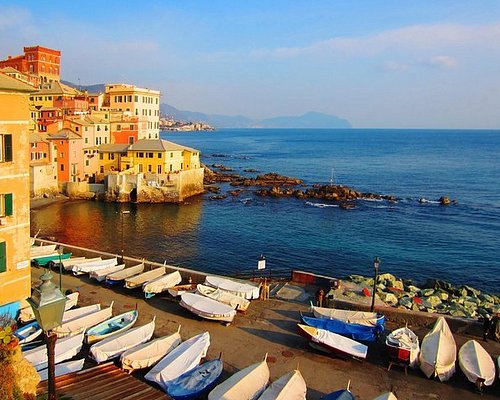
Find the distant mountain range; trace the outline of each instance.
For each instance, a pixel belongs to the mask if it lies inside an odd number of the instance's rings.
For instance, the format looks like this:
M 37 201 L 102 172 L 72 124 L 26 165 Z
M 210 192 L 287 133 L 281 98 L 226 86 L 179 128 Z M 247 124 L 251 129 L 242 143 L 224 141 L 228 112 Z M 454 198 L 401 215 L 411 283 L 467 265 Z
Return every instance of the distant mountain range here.
M 349 121 L 336 116 L 317 112 L 309 112 L 299 116 L 281 116 L 264 119 L 254 119 L 240 115 L 232 116 L 213 114 L 207 114 L 199 112 L 183 111 L 163 102 L 160 106 L 161 114 L 179 121 L 202 122 L 206 123 L 216 128 L 314 128 L 318 129 L 325 128 L 350 128 L 352 127 Z M 95 93 L 104 92 L 105 84 L 99 84 L 82 86 L 66 81 L 60 82 L 80 90 L 86 90 L 91 93 Z

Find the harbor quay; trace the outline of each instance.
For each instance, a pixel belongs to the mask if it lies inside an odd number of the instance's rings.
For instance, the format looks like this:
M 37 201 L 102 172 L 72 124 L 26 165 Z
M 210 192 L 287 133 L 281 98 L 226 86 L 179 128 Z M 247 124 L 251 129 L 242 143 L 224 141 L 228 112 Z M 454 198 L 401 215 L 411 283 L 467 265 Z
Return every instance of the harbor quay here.
M 80 291 L 79 306 L 85 306 L 100 302 L 104 307 L 114 302 L 113 311 L 115 315 L 137 308 L 139 315 L 136 326 L 144 325 L 156 317 L 155 337 L 171 334 L 179 329 L 183 340 L 204 332 L 210 332 L 210 345 L 207 355 L 208 359 L 222 357 L 224 364 L 223 379 L 251 364 L 261 361 L 266 355 L 272 381 L 292 370 L 299 368 L 307 384 L 307 398 L 315 400 L 330 392 L 348 387 L 359 400 L 371 399 L 390 390 L 400 399 L 477 399 L 479 395 L 475 391 L 475 386 L 469 382 L 458 366 L 451 379 L 443 383 L 436 379 L 427 379 L 419 369 L 405 369 L 394 366 L 388 371 L 388 360 L 383 335 L 374 343 L 369 345 L 367 359 L 363 361 L 339 358 L 311 348 L 306 340 L 297 333 L 297 324 L 300 320 L 300 314 L 309 315 L 310 311 L 309 301 L 314 299 L 314 294 L 325 277 L 312 277 L 295 270 L 289 281 L 271 284 L 271 298 L 267 300 L 252 300 L 248 311 L 238 314 L 229 326 L 216 322 L 201 319 L 180 306 L 178 301 L 165 292 L 146 300 L 142 290 L 130 290 L 123 287 L 107 287 L 85 275 L 75 276 L 66 273 L 62 274 L 62 290 Z M 386 333 L 406 325 L 416 333 L 421 340 L 431 328 L 437 318 L 435 314 L 396 309 L 376 303 L 375 309 L 386 315 Z M 458 350 L 467 340 L 474 339 L 480 342 L 481 328 L 479 323 L 458 318 L 446 318 L 455 337 Z M 60 243 L 66 250 L 76 256 L 94 257 L 99 255 L 105 258 L 120 256 Z M 330 305 L 341 308 L 365 309 L 369 306 L 361 300 L 335 298 Z M 183 281 L 203 282 L 206 276 L 203 272 L 179 267 Z M 497 399 L 500 395 L 500 386 L 498 382 L 485 389 L 482 399 Z M 496 358 L 500 352 L 500 343 L 490 340 L 481 344 L 491 356 Z M 32 267 L 32 285 L 36 286 L 44 270 L 40 267 Z M 128 267 L 143 260 L 125 256 L 124 260 Z M 165 265 L 144 260 L 146 269 L 158 267 Z M 93 367 L 97 364 L 87 356 L 84 369 Z M 133 374 L 138 379 L 143 380 L 144 372 L 138 371 Z M 85 356 L 90 347 L 84 346 L 82 351 Z M 53 274 L 56 282 L 58 272 L 55 268 Z M 166 266 L 166 270 L 178 268 L 173 266 Z

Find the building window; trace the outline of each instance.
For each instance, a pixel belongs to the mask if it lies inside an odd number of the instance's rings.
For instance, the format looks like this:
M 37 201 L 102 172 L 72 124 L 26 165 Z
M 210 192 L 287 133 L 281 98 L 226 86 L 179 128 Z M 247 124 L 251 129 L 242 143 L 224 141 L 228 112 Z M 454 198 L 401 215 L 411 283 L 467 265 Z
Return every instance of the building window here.
M 7 263 L 6 262 L 6 242 L 0 242 L 0 272 L 5 272 Z
M 9 216 L 13 215 L 13 203 L 12 199 L 13 197 L 12 193 L 8 194 L 0 194 L 0 217 Z
M 105 154 L 101 153 L 98 155 L 100 156 L 100 160 L 103 160 L 104 159 L 104 155 Z
M 149 158 L 153 158 L 154 157 L 154 153 L 147 153 L 147 157 Z
M 162 153 L 158 153 L 158 158 L 162 158 Z
M 64 164 L 61 164 L 60 166 L 60 170 L 63 171 L 64 171 Z
M 85 165 L 87 166 L 91 165 L 90 164 L 89 160 L 85 160 Z
M 104 173 L 104 166 L 100 166 L 100 172 L 101 174 Z
M 138 155 L 139 158 L 143 158 L 144 157 L 144 153 L 143 152 L 139 152 Z
M 139 164 L 139 173 L 142 173 L 143 171 L 143 165 L 141 164 Z
M 160 174 L 161 174 L 162 169 L 160 164 L 159 166 L 158 164 L 157 169 L 157 173 Z
M 85 144 L 88 144 L 88 138 L 85 138 Z
M 5 135 L 0 135 L 0 162 L 8 162 L 12 161 L 12 135 L 8 134 L 3 134 Z
M 129 143 L 131 146 L 134 142 L 134 137 L 130 136 L 132 137 L 129 137 Z
M 109 153 L 108 156 L 108 160 L 114 160 L 114 153 Z
M 148 172 L 152 172 L 152 165 L 149 164 L 148 167 Z

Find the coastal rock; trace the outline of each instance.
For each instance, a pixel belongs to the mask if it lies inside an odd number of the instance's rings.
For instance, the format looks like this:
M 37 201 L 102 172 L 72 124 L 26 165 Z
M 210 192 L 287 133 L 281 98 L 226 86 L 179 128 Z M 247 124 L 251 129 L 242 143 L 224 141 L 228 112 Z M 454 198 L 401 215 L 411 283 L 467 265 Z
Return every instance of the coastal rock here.
M 413 299 L 412 297 L 404 296 L 406 297 L 402 297 L 398 300 L 398 304 L 403 307 L 409 309 L 411 309 L 413 305 Z
M 379 280 L 379 282 L 383 282 L 386 286 L 392 286 L 394 287 L 397 280 L 397 278 L 393 275 L 389 273 L 383 273 L 385 274 L 380 274 L 378 278 Z
M 425 289 L 420 292 L 422 292 L 422 296 L 427 297 L 428 297 L 434 294 L 434 289 Z
M 392 293 L 383 292 L 379 294 L 380 299 L 385 303 L 389 305 L 394 306 L 398 304 L 398 300 L 396 296 Z
M 413 294 L 416 294 L 421 292 L 420 288 L 417 287 L 413 285 L 408 285 L 406 288 L 407 291 Z
M 423 304 L 428 308 L 436 308 L 436 306 L 442 303 L 441 299 L 437 296 L 435 295 L 431 295 L 431 296 L 423 298 Z
M 448 300 L 449 296 L 448 292 L 447 292 L 443 290 L 437 290 L 435 293 L 435 294 L 441 301 L 445 301 Z

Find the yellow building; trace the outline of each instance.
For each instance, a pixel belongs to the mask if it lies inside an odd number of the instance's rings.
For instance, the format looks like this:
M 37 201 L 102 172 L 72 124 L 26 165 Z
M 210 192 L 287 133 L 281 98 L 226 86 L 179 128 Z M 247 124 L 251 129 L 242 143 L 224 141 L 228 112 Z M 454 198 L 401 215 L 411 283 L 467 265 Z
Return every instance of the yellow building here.
M 30 191 L 30 179 L 29 174 L 30 156 L 29 129 L 30 123 L 29 94 L 34 91 L 33 87 L 4 74 L 0 73 L 0 314 L 10 313 L 15 315 L 19 306 L 19 301 L 31 295 L 30 252 L 30 211 L 29 207 Z
M 30 101 L 33 106 L 38 107 L 56 107 L 65 108 L 65 101 L 70 101 L 76 96 L 82 95 L 82 93 L 75 89 L 58 81 L 52 81 L 52 82 L 43 84 L 41 88 L 30 96 Z

